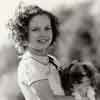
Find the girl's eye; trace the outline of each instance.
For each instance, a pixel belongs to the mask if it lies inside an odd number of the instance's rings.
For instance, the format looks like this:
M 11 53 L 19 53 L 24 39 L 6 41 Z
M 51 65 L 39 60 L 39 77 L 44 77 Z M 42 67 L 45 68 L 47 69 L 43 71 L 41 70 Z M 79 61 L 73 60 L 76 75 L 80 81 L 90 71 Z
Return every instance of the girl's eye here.
M 46 31 L 51 30 L 53 29 L 50 27 L 46 27 L 45 29 Z
M 39 28 L 33 28 L 32 31 L 39 31 Z

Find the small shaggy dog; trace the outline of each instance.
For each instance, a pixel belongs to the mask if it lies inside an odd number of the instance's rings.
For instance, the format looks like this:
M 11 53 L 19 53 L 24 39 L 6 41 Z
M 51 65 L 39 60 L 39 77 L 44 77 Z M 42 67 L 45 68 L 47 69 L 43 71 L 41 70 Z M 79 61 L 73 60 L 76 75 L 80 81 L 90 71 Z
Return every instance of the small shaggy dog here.
M 66 95 L 71 95 L 75 97 L 75 100 L 96 100 L 96 83 L 95 76 L 96 70 L 92 64 L 86 62 L 74 61 L 73 63 L 68 66 L 68 67 L 61 71 L 60 72 L 61 80 L 62 88 L 63 88 Z

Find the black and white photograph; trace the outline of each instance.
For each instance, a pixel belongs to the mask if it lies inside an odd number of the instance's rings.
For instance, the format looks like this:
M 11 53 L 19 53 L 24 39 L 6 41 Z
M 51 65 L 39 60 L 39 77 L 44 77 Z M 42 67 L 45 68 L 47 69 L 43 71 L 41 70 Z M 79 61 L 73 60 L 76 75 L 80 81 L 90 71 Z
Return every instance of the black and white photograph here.
M 100 100 L 100 1 L 98 0 L 7 0 L 3 0 L 0 4 L 0 63 L 0 100 Z

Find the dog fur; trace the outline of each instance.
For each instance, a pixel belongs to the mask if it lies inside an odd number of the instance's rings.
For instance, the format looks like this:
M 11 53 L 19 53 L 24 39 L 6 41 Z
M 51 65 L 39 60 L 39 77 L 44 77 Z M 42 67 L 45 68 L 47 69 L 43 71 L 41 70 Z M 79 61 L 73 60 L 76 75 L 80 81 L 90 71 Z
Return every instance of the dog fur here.
M 78 96 L 76 96 L 76 94 L 78 95 L 79 93 L 79 96 L 81 91 L 81 94 L 83 94 L 82 91 L 83 93 L 83 88 L 87 93 L 85 94 L 90 95 L 92 95 L 88 97 L 92 99 L 88 99 L 91 100 L 95 100 L 96 94 L 96 84 L 95 73 L 97 73 L 97 71 L 94 66 L 90 63 L 77 61 L 74 61 L 74 63 L 72 63 L 67 67 L 63 70 L 62 71 L 60 75 L 61 75 L 61 80 L 62 88 L 64 89 L 65 95 L 70 95 L 74 96 L 73 95 L 77 97 L 74 98 L 78 98 Z M 84 83 L 82 82 L 83 78 L 87 78 L 89 80 L 84 82 L 86 83 Z M 84 89 L 87 88 L 85 89 L 89 88 L 90 89 L 88 94 L 88 92 L 86 91 L 89 91 Z M 77 88 L 74 87 L 77 85 Z M 78 88 L 80 89 L 78 92 Z M 84 99 L 80 99 L 78 100 L 82 100 Z M 86 85 L 81 85 L 84 84 Z M 86 98 L 88 98 L 87 96 Z

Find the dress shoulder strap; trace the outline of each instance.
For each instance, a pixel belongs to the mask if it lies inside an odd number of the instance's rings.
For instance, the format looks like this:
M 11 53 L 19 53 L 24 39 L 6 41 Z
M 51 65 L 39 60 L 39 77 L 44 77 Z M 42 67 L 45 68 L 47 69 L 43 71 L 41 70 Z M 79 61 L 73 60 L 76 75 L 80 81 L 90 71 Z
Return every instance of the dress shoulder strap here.
M 62 70 L 61 64 L 60 63 L 54 56 L 50 55 L 48 55 L 49 59 L 49 62 L 53 64 L 58 71 L 61 70 Z
M 53 58 L 51 57 L 53 56 L 48 56 L 49 58 L 49 62 L 54 65 L 54 66 L 57 70 L 59 74 L 61 79 L 62 79 L 63 75 L 63 69 L 60 64 L 56 64 Z
M 51 56 L 47 56 L 49 57 L 49 62 L 53 64 L 56 69 L 58 69 L 58 65 L 56 64 L 55 64 L 54 60 Z

